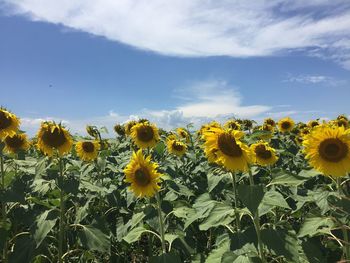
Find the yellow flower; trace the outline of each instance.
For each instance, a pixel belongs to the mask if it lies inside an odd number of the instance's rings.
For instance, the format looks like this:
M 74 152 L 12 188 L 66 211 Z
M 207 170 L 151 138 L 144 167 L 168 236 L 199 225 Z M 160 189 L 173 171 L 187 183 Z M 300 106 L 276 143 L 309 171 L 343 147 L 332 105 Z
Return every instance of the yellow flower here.
M 9 153 L 16 153 L 22 150 L 23 151 L 25 151 L 29 149 L 30 145 L 26 134 L 22 133 L 20 134 L 16 134 L 7 136 L 4 141 L 5 145 L 5 146 L 4 150 Z
M 276 155 L 276 150 L 269 146 L 270 145 L 266 142 L 262 142 L 262 141 L 251 145 L 251 149 L 254 155 L 254 162 L 260 165 L 265 166 L 274 164 L 278 159 Z
M 169 152 L 174 154 L 178 156 L 181 156 L 186 152 L 187 148 L 186 144 L 178 140 L 174 139 L 172 138 L 174 137 L 168 137 L 167 140 L 167 148 Z
M 282 118 L 284 119 L 279 120 L 278 125 L 280 131 L 283 132 L 290 132 L 293 128 L 295 123 L 294 122 L 291 118 L 287 117 L 286 118 Z
M 312 120 L 308 122 L 307 126 L 310 128 L 311 128 L 315 127 L 319 125 L 319 122 L 316 120 Z
M 125 130 L 124 126 L 120 124 L 116 124 L 114 127 L 114 131 L 120 136 L 124 136 L 125 134 Z
M 203 136 L 205 140 L 205 152 L 207 157 L 210 161 L 215 160 L 216 163 L 223 166 L 229 170 L 234 171 L 248 171 L 248 165 L 252 160 L 252 155 L 251 151 L 248 146 L 240 141 L 244 134 L 242 131 L 232 130 L 225 130 L 221 128 L 212 128 L 204 132 Z
M 2 140 L 7 137 L 5 136 L 15 135 L 19 127 L 20 122 L 18 118 L 13 114 L 6 110 L 2 108 L 0 108 L 0 140 Z
M 143 155 L 141 148 L 137 153 L 134 152 L 130 161 L 128 165 L 125 167 L 124 172 L 126 177 L 124 182 L 130 183 L 130 190 L 137 196 L 142 198 L 146 196 L 151 197 L 155 195 L 155 193 L 159 191 L 160 187 L 159 185 L 161 174 L 157 172 L 158 164 L 150 162 L 151 157 L 149 156 L 145 158 Z
M 37 134 L 37 140 L 38 138 L 37 145 L 38 149 L 48 156 L 52 156 L 57 149 L 59 157 L 69 152 L 72 146 L 73 142 L 72 138 L 68 131 L 59 124 L 52 122 L 43 122 Z
M 310 133 L 304 137 L 303 145 L 304 147 L 304 152 L 311 166 L 325 175 L 336 177 L 346 176 L 349 171 L 350 173 L 350 130 L 347 130 L 343 127 L 339 127 L 327 125 L 319 125 L 313 129 Z
M 133 141 L 139 148 L 144 149 L 142 148 L 154 147 L 159 140 L 160 139 L 157 127 L 153 124 L 149 123 L 139 123 L 135 125 L 134 125 L 131 130 L 131 136 Z
M 185 140 L 188 144 L 190 141 L 190 136 L 187 130 L 183 128 L 177 128 L 176 131 L 180 138 L 185 139 Z
M 348 128 L 349 126 L 349 121 L 345 118 L 339 118 L 336 120 L 334 120 L 335 125 L 339 126 L 339 127 L 343 126 L 344 128 Z
M 234 120 L 228 120 L 224 125 L 225 128 L 228 129 L 237 130 L 241 130 L 241 125 L 239 123 Z
M 125 133 L 126 135 L 130 135 L 131 134 L 131 130 L 133 126 L 137 124 L 138 123 L 134 120 L 132 120 L 128 122 L 125 124 Z
M 264 121 L 264 125 L 269 125 L 273 127 L 277 126 L 276 125 L 276 122 L 271 118 L 266 118 Z
M 265 131 L 269 133 L 264 134 L 259 136 L 259 138 L 266 140 L 268 140 L 272 138 L 272 134 L 274 130 L 274 127 L 270 125 L 265 123 L 266 124 L 264 124 L 260 127 L 259 128 L 260 131 Z
M 98 153 L 100 149 L 100 145 L 98 141 L 79 141 L 81 142 L 77 142 L 75 146 L 76 151 L 79 158 L 85 161 L 92 161 L 96 159 L 98 155 Z

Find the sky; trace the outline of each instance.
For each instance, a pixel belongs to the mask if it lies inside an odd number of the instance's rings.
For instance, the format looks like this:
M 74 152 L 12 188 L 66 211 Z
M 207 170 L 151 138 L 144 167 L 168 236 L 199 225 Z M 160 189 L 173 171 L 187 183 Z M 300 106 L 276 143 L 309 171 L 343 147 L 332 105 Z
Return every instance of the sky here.
M 253 1 L 239 0 L 117 0 L 0 0 L 0 104 L 20 117 L 22 129 L 34 134 L 43 120 L 61 121 L 73 132 L 84 133 L 86 124 L 106 126 L 111 134 L 113 125 L 133 119 L 148 118 L 162 128 L 171 129 L 193 122 L 196 126 L 214 119 L 224 121 L 231 117 L 248 118 L 260 121 L 268 116 L 277 119 L 288 116 L 298 121 L 305 121 L 318 118 L 329 119 L 341 114 L 349 114 L 350 80 L 350 0 L 259 0 Z

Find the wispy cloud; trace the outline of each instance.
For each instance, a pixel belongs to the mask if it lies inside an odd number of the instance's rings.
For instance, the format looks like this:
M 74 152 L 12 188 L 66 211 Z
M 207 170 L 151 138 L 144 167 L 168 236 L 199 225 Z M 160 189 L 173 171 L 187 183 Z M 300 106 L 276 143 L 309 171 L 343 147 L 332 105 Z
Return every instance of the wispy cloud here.
M 311 0 L 307 1 L 297 0 L 218 1 L 184 0 L 165 1 L 161 0 L 144 1 L 128 0 L 120 0 L 116 1 L 104 0 L 95 1 L 89 0 L 4 0 L 0 1 L 8 14 L 24 15 L 35 21 L 43 21 L 62 25 L 77 30 L 81 30 L 96 35 L 102 36 L 114 41 L 118 41 L 137 48 L 167 55 L 182 56 L 224 56 L 241 57 L 275 55 L 295 50 L 303 50 L 307 54 L 330 58 L 339 63 L 350 70 L 350 2 L 346 0 Z
M 322 84 L 330 86 L 339 86 L 344 84 L 347 82 L 344 80 L 340 80 L 333 77 L 322 75 L 302 75 L 304 74 L 298 75 L 293 75 L 289 74 L 289 75 L 283 82 L 299 83 L 304 84 Z

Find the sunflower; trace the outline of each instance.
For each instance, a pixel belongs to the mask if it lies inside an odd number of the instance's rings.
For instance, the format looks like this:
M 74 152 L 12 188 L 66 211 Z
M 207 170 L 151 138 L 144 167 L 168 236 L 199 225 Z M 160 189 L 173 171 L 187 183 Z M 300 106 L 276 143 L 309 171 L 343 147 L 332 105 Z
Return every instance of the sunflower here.
M 280 131 L 283 132 L 290 132 L 293 128 L 295 123 L 294 122 L 291 118 L 287 117 L 286 118 L 282 118 L 284 119 L 279 120 L 278 125 Z
M 268 140 L 272 138 L 272 134 L 274 130 L 274 127 L 271 125 L 265 123 L 261 126 L 260 126 L 258 130 L 263 131 L 267 132 L 266 133 L 266 134 L 259 135 L 259 138 L 266 140 Z
M 98 151 L 100 150 L 100 145 L 99 141 L 79 141 L 81 142 L 77 142 L 75 146 L 76 151 L 79 158 L 85 161 L 92 161 L 96 159 L 98 155 Z
M 167 148 L 169 152 L 174 154 L 178 156 L 181 156 L 186 152 L 187 148 L 186 144 L 178 140 L 174 139 L 171 137 L 169 138 L 167 138 Z
M 349 121 L 348 117 L 346 115 L 342 114 L 337 116 L 337 120 L 342 119 L 346 119 L 344 120 Z
M 15 135 L 19 127 L 20 122 L 17 116 L 2 108 L 0 108 L 0 140 L 3 140 L 7 136 L 11 135 Z
M 131 130 L 131 136 L 134 142 L 139 148 L 143 148 L 154 147 L 159 140 L 159 135 L 157 127 L 153 124 L 149 123 L 139 123 L 135 125 L 134 125 Z
M 125 134 L 125 128 L 124 126 L 120 124 L 116 124 L 114 127 L 114 131 L 120 136 L 124 136 Z
M 319 125 L 320 123 L 316 120 L 313 120 L 309 121 L 307 125 L 309 128 L 313 128 Z
M 189 143 L 190 141 L 190 135 L 188 131 L 186 129 L 182 128 L 177 128 L 176 131 L 180 138 L 185 139 L 186 143 Z
M 136 153 L 134 152 L 130 161 L 128 165 L 125 167 L 124 172 L 126 177 L 124 182 L 131 183 L 130 190 L 134 192 L 135 195 L 141 198 L 145 196 L 150 197 L 154 196 L 157 191 L 159 191 L 160 187 L 159 185 L 161 174 L 157 172 L 158 164 L 150 162 L 151 157 L 149 156 L 145 158 L 143 154 L 141 149 Z
M 52 156 L 57 149 L 59 155 L 61 156 L 69 152 L 72 146 L 73 142 L 72 138 L 68 131 L 60 124 L 57 124 L 53 122 L 43 122 L 37 134 L 37 145 L 38 149 L 42 151 L 45 155 Z
M 316 127 L 307 135 L 304 138 L 303 144 L 304 148 L 304 152 L 311 166 L 325 175 L 337 177 L 345 176 L 350 170 L 350 130 L 347 130 L 343 127 L 338 127 L 327 125 L 321 125 Z
M 274 127 L 276 126 L 276 122 L 271 118 L 266 118 L 264 121 L 265 126 L 266 124 L 271 126 Z
M 133 126 L 137 124 L 138 123 L 134 120 L 132 120 L 128 122 L 125 124 L 125 133 L 126 135 L 130 135 L 131 134 L 131 130 Z
M 333 121 L 335 125 L 339 126 L 339 127 L 343 126 L 344 128 L 348 128 L 349 126 L 349 121 L 345 118 L 341 118 L 337 119 Z
M 241 126 L 237 121 L 233 120 L 228 120 L 224 125 L 225 128 L 228 129 L 237 130 L 241 130 Z
M 216 155 L 216 163 L 223 166 L 232 171 L 247 171 L 248 165 L 252 159 L 252 155 L 249 147 L 240 141 L 244 134 L 243 132 L 235 130 L 225 130 L 221 128 L 212 128 L 204 133 L 203 136 L 205 140 L 205 152 L 208 159 L 214 160 Z
M 212 122 L 207 124 L 202 125 L 200 129 L 197 132 L 198 135 L 202 135 L 204 131 L 206 131 L 213 127 L 220 128 L 221 128 L 221 127 L 220 123 L 219 123 L 215 121 Z
M 30 145 L 26 134 L 22 133 L 20 134 L 8 135 L 4 140 L 5 145 L 4 150 L 9 153 L 16 153 L 20 151 L 25 151 L 29 149 Z
M 274 164 L 278 159 L 276 155 L 276 153 L 275 149 L 271 148 L 267 142 L 265 142 L 261 141 L 251 145 L 251 149 L 253 153 L 254 162 L 260 165 L 265 166 Z

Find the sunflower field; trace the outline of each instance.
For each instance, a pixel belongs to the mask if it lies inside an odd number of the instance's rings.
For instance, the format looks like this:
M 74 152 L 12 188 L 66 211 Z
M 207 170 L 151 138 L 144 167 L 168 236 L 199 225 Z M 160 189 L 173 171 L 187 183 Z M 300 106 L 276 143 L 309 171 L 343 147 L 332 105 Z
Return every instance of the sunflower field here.
M 278 120 L 268 119 L 259 124 L 251 120 L 230 119 L 225 123 L 211 122 L 196 130 L 190 125 L 170 131 L 162 130 L 146 119 L 115 125 L 113 134 L 102 136 L 106 131 L 104 127 L 86 126 L 86 136 L 72 135 L 64 125 L 49 121 L 41 124 L 35 137 L 30 139 L 20 128 L 20 119 L 5 108 L 0 108 L 0 157 L 1 161 L 0 200 L 0 258 L 2 263 L 91 262 L 163 262 L 172 263 L 191 262 L 195 263 L 292 262 L 350 262 L 350 137 L 349 120 L 343 114 L 330 121 L 313 120 L 307 123 L 295 122 L 289 117 Z

